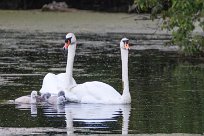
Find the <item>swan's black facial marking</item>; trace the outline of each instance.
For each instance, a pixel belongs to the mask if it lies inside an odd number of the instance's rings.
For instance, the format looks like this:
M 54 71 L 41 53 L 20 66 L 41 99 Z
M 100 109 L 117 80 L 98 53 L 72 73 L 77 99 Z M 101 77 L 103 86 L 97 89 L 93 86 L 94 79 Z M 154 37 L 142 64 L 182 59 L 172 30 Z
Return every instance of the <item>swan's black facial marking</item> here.
M 129 39 L 125 38 L 127 39 L 123 39 L 122 42 L 122 46 L 121 44 L 122 48 L 123 48 L 127 50 L 131 49 L 129 47 Z
M 129 40 L 124 40 L 123 43 L 125 44 L 129 44 Z
M 72 37 L 70 37 L 65 39 L 65 43 L 68 43 L 68 40 L 70 44 L 71 42 Z

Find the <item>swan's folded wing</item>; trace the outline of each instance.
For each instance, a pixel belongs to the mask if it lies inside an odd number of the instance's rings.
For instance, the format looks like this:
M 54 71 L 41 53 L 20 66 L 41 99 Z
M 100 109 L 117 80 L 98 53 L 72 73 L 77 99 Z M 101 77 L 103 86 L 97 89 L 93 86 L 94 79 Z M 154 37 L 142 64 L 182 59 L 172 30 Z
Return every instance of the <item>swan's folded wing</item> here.
M 46 93 L 48 92 L 52 94 L 57 95 L 59 89 L 58 88 L 58 80 L 56 75 L 51 73 L 49 73 L 44 77 L 42 87 L 40 90 L 40 92 L 41 94 Z
M 105 103 L 109 104 L 114 103 L 119 103 L 121 98 L 121 96 L 114 88 L 107 84 L 101 82 L 95 81 L 91 82 L 87 82 L 82 84 L 79 84 L 75 87 L 71 89 L 71 91 L 76 97 L 77 95 L 78 101 L 80 101 L 82 103 Z

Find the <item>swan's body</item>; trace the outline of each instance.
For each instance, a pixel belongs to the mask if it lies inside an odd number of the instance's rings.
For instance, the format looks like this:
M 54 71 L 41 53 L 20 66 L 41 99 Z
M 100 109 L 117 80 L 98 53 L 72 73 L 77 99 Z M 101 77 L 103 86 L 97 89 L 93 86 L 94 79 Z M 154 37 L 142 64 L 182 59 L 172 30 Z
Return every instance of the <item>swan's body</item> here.
M 49 73 L 44 77 L 42 87 L 40 91 L 41 94 L 47 93 L 48 92 L 52 94 L 50 95 L 56 95 L 59 91 L 64 90 L 65 90 L 69 89 L 67 85 L 67 74 L 65 73 L 61 73 L 56 75 L 52 73 Z M 75 85 L 76 85 L 76 83 L 74 79 L 72 77 L 72 84 Z
M 125 100 L 114 88 L 107 84 L 102 82 L 94 81 L 92 82 L 86 82 L 82 84 L 79 84 L 75 87 L 71 88 L 70 91 L 67 92 L 66 95 L 65 95 L 68 100 L 71 101 L 82 103 L 95 103 L 112 104 L 118 104 L 129 103 L 129 101 L 125 102 Z
M 129 91 L 128 70 L 128 51 L 129 47 L 128 40 L 127 38 L 123 38 L 120 43 L 121 50 L 122 68 L 122 77 L 124 89 L 122 95 L 115 90 L 114 88 L 109 85 L 105 83 L 96 81 L 83 83 L 84 84 L 76 84 L 75 80 L 74 80 L 72 75 L 73 69 L 73 65 L 76 47 L 76 39 L 74 34 L 70 33 L 66 35 L 65 45 L 64 48 L 68 48 L 68 56 L 67 61 L 66 72 L 64 75 L 64 79 L 67 79 L 62 82 L 60 82 L 60 84 L 60 88 L 55 90 L 59 90 L 63 87 L 64 92 L 65 90 L 65 95 L 69 102 L 70 101 L 82 103 L 93 103 L 114 104 L 124 104 L 131 103 L 131 99 Z M 43 86 L 47 84 L 47 86 L 54 86 L 53 88 L 58 88 L 55 86 L 59 86 L 58 83 L 54 85 L 54 81 L 52 85 L 48 84 L 43 81 Z M 59 92 L 57 91 L 47 90 L 47 92 L 53 92 L 51 93 L 56 94 Z M 40 92 L 43 93 L 44 91 L 43 92 L 41 88 Z M 61 86 L 63 84 L 64 82 L 63 86 Z

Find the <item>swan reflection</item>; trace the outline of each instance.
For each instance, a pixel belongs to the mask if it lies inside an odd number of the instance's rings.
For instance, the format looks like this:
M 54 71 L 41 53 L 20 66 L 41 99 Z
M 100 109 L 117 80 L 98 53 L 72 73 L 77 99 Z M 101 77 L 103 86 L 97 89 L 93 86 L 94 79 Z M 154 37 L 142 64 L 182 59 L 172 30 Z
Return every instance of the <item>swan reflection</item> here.
M 109 134 L 111 133 L 115 133 L 114 131 L 122 130 L 120 132 L 124 135 L 128 134 L 129 121 L 129 117 L 131 112 L 131 105 L 115 105 L 93 104 L 87 104 L 71 103 L 67 103 L 69 104 L 61 105 L 41 105 L 43 110 L 43 115 L 55 119 L 55 117 L 59 117 L 66 121 L 66 127 L 65 132 L 69 135 L 75 133 L 87 133 L 87 132 L 92 134 L 99 133 L 105 133 Z M 39 115 L 37 113 L 37 107 L 40 108 L 39 105 L 33 104 L 23 104 L 19 105 L 16 105 L 16 109 L 17 108 L 21 110 L 30 110 L 31 112 L 31 116 L 37 117 L 35 116 Z M 120 124 L 120 120 L 122 117 L 122 127 Z M 63 120 L 58 120 L 61 121 Z
M 87 129 L 111 129 L 108 125 L 110 121 L 113 126 L 113 124 L 117 124 L 118 120 L 118 118 L 122 116 L 123 117 L 122 122 L 122 134 L 128 134 L 128 126 L 130 113 L 131 107 L 130 105 L 107 105 L 97 104 L 99 105 L 93 104 L 69 104 L 65 106 L 65 112 L 67 127 L 67 134 L 73 134 L 75 130 L 78 130 L 83 131 L 87 132 Z M 74 127 L 75 122 L 78 126 Z

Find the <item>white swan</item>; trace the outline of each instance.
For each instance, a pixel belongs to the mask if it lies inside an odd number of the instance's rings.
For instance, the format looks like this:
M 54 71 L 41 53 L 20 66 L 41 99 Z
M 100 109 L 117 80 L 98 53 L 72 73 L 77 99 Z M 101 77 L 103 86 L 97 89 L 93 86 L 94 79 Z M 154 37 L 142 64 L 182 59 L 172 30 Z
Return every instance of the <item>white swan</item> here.
M 49 73 L 44 77 L 42 86 L 39 92 L 42 94 L 49 92 L 52 95 L 57 95 L 58 92 L 62 90 L 67 90 L 71 87 L 68 83 L 72 84 L 72 86 L 75 86 L 76 84 L 75 80 L 72 78 L 69 83 L 68 80 L 68 74 L 67 72 L 65 73 L 61 73 L 56 75 L 52 73 Z
M 72 87 L 76 85 L 76 81 L 72 77 L 72 72 L 74 59 L 75 53 L 75 49 L 77 48 L 73 48 L 73 49 L 68 51 L 67 64 L 66 68 L 66 72 L 65 73 L 61 73 L 56 75 L 52 73 L 49 73 L 44 77 L 42 86 L 40 90 L 40 93 L 43 94 L 48 92 L 52 94 L 50 95 L 57 95 L 59 91 L 64 90 L 68 90 Z M 66 38 L 65 42 L 67 42 L 70 37 L 69 36 L 71 35 L 66 35 L 65 40 Z M 76 44 L 76 40 L 75 35 L 73 38 L 72 36 L 72 41 L 75 41 L 75 45 Z M 73 45 L 73 42 L 72 43 Z M 70 77 L 72 78 L 69 78 Z
M 74 33 L 70 33 L 66 35 L 65 45 L 64 48 L 68 48 L 68 54 L 66 71 L 67 73 L 67 85 L 69 85 L 69 89 L 65 89 L 65 95 L 67 99 L 71 101 L 75 101 L 81 103 L 93 103 L 114 104 L 124 104 L 131 103 L 131 98 L 129 90 L 128 71 L 128 59 L 129 41 L 127 38 L 123 38 L 120 43 L 121 54 L 122 66 L 122 80 L 124 89 L 123 90 L 123 94 L 118 93 L 114 88 L 107 84 L 98 81 L 88 82 L 81 84 L 76 85 L 76 82 L 73 82 L 72 72 L 73 70 L 73 65 L 76 47 L 76 39 Z

